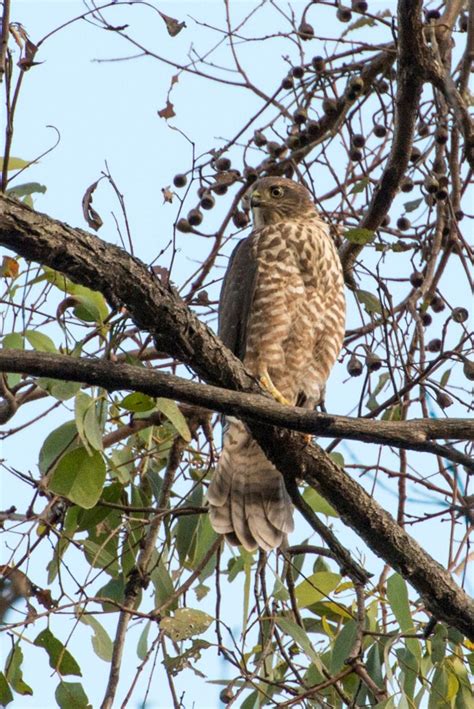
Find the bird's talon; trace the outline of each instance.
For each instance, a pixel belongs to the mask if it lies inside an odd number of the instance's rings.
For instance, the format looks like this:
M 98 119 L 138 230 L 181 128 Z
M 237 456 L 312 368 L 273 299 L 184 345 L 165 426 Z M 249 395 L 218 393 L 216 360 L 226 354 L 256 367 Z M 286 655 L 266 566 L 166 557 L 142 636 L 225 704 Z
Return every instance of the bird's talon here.
M 259 379 L 260 385 L 279 403 L 283 405 L 290 406 L 291 404 L 275 386 L 268 375 L 262 375 Z

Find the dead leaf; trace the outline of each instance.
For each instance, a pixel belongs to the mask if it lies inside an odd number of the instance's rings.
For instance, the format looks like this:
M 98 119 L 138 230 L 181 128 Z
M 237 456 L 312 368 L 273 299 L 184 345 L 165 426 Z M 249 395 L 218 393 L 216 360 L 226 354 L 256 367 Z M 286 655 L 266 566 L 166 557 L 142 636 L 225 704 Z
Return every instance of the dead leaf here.
M 180 22 L 174 18 L 171 17 L 161 12 L 158 12 L 164 21 L 169 35 L 173 37 L 177 36 L 186 25 L 185 22 Z
M 159 116 L 166 119 L 166 120 L 175 116 L 174 105 L 168 100 L 166 105 L 165 108 L 164 108 L 157 112 Z
M 49 589 L 37 589 L 34 594 L 37 600 L 44 608 L 49 609 L 56 607 L 58 605 L 57 601 L 53 600 Z
M 17 278 L 19 271 L 19 265 L 18 261 L 14 258 L 8 256 L 4 256 L 2 261 L 2 265 L 0 268 L 0 275 L 6 278 Z
M 170 190 L 170 186 L 166 186 L 168 187 L 161 188 L 161 189 L 163 196 L 164 203 L 172 203 L 175 193 Z
M 34 60 L 37 50 L 37 46 L 27 38 L 25 41 L 24 56 L 19 60 L 18 65 L 22 70 L 26 71 L 32 67 L 43 62 L 35 62 Z
M 89 186 L 85 193 L 82 201 L 83 215 L 86 221 L 90 227 L 97 231 L 102 226 L 103 222 L 100 216 L 92 206 L 93 196 L 92 196 L 98 184 L 99 180 Z

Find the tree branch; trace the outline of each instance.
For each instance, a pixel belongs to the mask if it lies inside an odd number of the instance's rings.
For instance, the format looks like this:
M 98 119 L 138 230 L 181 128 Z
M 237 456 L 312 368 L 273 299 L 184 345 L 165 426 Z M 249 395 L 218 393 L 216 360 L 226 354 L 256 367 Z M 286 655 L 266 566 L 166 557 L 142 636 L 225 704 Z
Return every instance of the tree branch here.
M 372 420 L 312 412 L 298 407 L 290 408 L 279 404 L 267 395 L 248 394 L 197 383 L 161 371 L 124 364 L 113 364 L 104 360 L 77 358 L 49 353 L 12 350 L 2 350 L 0 354 L 0 372 L 15 372 L 81 382 L 85 384 L 100 386 L 108 391 L 123 390 L 139 391 L 154 397 L 163 396 L 182 402 L 208 408 L 221 413 L 323 437 L 340 438 L 393 446 L 406 449 L 439 454 L 474 471 L 474 463 L 470 457 L 454 449 L 440 446 L 431 442 L 437 439 L 453 439 L 474 440 L 474 421 L 467 419 L 416 419 L 405 421 L 394 421 Z

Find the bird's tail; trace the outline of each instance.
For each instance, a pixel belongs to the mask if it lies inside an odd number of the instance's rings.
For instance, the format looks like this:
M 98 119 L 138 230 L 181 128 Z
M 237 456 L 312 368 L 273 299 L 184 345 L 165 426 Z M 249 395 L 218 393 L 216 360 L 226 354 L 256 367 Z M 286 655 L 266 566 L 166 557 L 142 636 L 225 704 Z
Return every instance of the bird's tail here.
M 268 460 L 259 446 L 253 439 L 242 422 L 232 419 L 228 423 L 224 437 L 223 448 L 208 490 L 209 511 L 211 524 L 215 531 L 225 535 L 230 543 L 243 546 L 247 550 L 251 551 L 259 547 L 267 551 L 279 546 L 287 533 L 293 531 L 293 508 L 281 474 Z

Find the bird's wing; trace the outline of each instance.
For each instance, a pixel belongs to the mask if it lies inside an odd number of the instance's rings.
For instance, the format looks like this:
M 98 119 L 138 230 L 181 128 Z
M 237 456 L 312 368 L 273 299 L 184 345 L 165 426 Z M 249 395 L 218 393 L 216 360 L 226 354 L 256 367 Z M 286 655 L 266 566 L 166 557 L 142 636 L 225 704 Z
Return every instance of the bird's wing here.
M 255 291 L 257 276 L 257 261 L 252 254 L 250 237 L 238 242 L 231 256 L 222 287 L 219 304 L 218 323 L 218 333 L 223 342 L 241 361 L 245 357 L 247 334 L 247 326 Z

